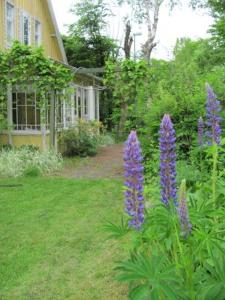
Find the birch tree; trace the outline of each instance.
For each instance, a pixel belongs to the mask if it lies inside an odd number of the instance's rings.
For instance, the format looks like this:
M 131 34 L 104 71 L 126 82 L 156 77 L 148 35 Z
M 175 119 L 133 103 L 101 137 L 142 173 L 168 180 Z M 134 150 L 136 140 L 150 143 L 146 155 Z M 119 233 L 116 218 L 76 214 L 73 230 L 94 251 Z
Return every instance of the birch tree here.
M 157 44 L 155 40 L 156 38 L 157 31 L 159 20 L 159 15 L 162 4 L 167 2 L 169 6 L 170 9 L 174 7 L 178 2 L 178 0 L 117 0 L 120 5 L 124 3 L 128 3 L 132 8 L 136 21 L 140 24 L 146 24 L 147 28 L 147 39 L 143 45 L 142 46 L 142 51 L 145 58 L 149 63 L 150 60 L 152 51 L 156 46 Z

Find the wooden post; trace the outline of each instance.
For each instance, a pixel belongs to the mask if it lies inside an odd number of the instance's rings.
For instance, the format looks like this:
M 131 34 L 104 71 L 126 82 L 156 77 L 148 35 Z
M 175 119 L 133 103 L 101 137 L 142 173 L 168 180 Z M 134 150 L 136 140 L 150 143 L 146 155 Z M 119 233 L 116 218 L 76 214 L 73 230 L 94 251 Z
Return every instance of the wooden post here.
M 12 133 L 13 122 L 12 113 L 12 87 L 9 83 L 9 85 L 7 85 L 7 119 L 8 141 L 11 146 L 13 146 Z
M 55 122 L 55 91 L 53 91 L 51 95 L 50 108 L 50 144 L 52 148 L 55 148 L 56 144 L 56 139 Z

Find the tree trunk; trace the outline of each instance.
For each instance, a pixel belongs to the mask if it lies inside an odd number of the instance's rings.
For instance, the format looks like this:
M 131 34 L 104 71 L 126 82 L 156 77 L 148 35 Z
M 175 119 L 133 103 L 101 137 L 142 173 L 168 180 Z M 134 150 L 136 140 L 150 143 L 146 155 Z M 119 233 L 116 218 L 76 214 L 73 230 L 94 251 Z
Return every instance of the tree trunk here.
M 123 137 L 123 136 L 125 132 L 125 124 L 127 119 L 128 111 L 128 104 L 126 103 L 122 103 L 120 108 L 121 112 L 119 124 L 118 131 L 118 136 L 119 138 Z
M 126 30 L 125 34 L 124 47 L 125 57 L 126 59 L 130 59 L 131 55 L 131 49 L 133 41 L 133 37 L 131 35 L 131 25 L 129 19 L 126 24 Z
M 163 2 L 163 0 L 159 0 L 154 2 L 154 4 L 153 5 L 152 1 L 146 0 L 145 2 L 145 6 L 144 8 L 146 12 L 146 18 L 148 33 L 148 37 L 146 42 L 142 47 L 142 49 L 144 56 L 148 63 L 150 62 L 150 61 L 152 50 L 156 47 L 157 43 L 156 44 L 155 39 L 157 31 L 159 16 L 159 9 Z M 152 10 L 153 14 L 152 16 L 151 12 Z

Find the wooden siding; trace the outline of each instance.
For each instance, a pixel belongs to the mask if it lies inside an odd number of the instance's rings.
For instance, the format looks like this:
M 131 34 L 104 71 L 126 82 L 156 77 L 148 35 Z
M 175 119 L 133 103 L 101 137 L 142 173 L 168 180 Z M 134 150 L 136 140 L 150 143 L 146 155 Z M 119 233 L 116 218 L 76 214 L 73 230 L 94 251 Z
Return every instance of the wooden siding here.
M 44 52 L 47 57 L 50 57 L 59 61 L 63 61 L 63 57 L 59 47 L 54 26 L 51 17 L 48 7 L 47 0 L 9 0 L 9 2 L 13 4 L 15 8 L 15 39 L 20 41 L 20 15 L 23 10 L 28 13 L 31 18 L 31 42 L 34 47 L 34 24 L 35 18 L 41 22 L 41 33 L 42 47 L 44 48 Z M 0 0 L 0 49 L 6 49 L 6 37 L 5 14 L 5 6 L 6 0 Z
M 17 134 L 19 133 L 15 134 L 12 133 L 12 143 L 14 147 L 20 147 L 24 145 L 32 145 L 37 146 L 40 150 L 44 150 L 43 147 L 42 137 L 41 134 L 37 135 L 24 133 Z M 9 138 L 7 134 L 0 134 L 0 141 L 1 141 L 0 145 L 8 145 L 9 143 Z M 50 134 L 46 135 L 46 148 L 49 149 L 50 147 L 50 140 L 49 135 Z

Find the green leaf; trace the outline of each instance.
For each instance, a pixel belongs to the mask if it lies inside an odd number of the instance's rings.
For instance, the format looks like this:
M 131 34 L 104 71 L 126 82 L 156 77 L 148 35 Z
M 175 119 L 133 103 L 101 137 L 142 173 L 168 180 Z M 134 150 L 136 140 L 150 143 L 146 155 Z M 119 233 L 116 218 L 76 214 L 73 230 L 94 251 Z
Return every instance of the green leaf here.
M 130 299 L 133 300 L 144 300 L 149 299 L 146 297 L 149 297 L 150 291 L 149 286 L 147 284 L 143 284 L 138 286 L 133 289 L 132 290 L 130 294 Z

